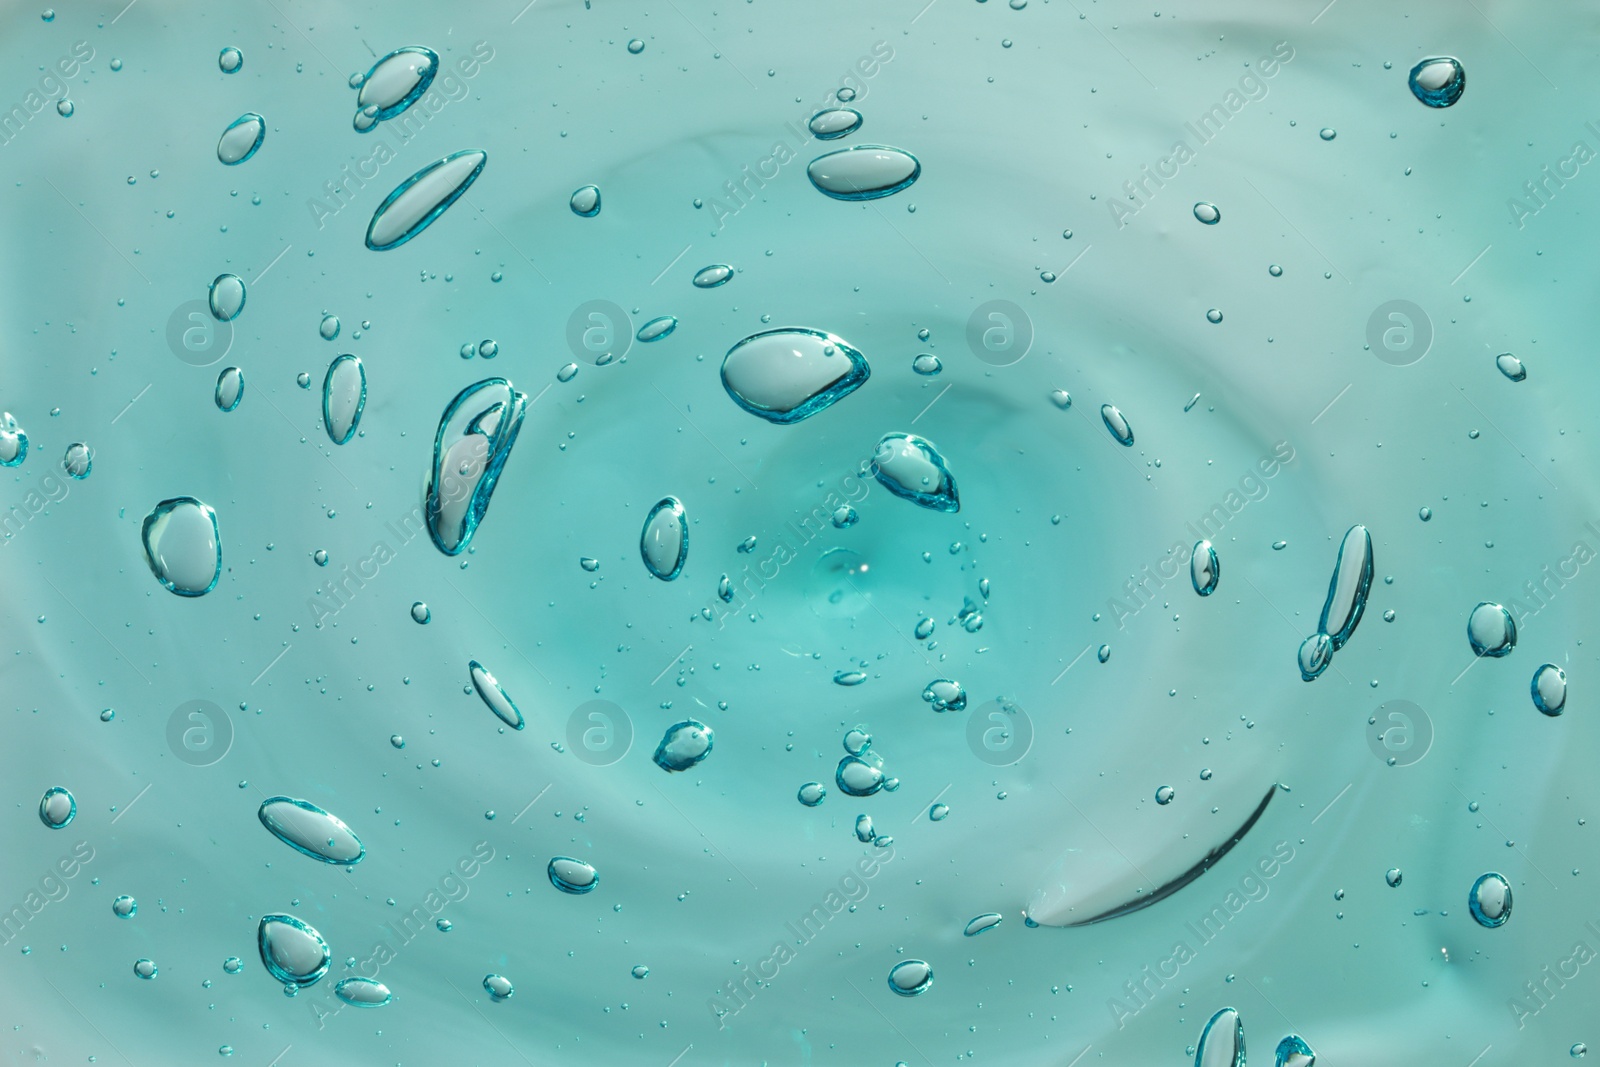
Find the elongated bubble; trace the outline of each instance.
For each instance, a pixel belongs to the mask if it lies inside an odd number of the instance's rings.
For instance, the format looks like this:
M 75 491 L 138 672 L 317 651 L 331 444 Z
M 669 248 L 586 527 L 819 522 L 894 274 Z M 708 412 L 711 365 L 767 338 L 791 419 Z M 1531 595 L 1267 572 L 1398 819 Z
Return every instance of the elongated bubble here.
M 389 250 L 405 244 L 423 231 L 464 194 L 486 166 L 487 154 L 481 150 L 463 150 L 441 159 L 419 170 L 394 189 L 382 202 L 374 213 L 365 237 L 366 246 L 375 251 Z
M 881 438 L 875 449 L 871 469 L 877 480 L 895 495 L 931 510 L 953 513 L 960 510 L 958 491 L 954 480 L 943 458 L 931 442 L 914 434 L 890 433 Z
M 469 672 L 472 684 L 485 705 L 503 722 L 514 729 L 521 730 L 525 728 L 525 721 L 520 711 L 507 693 L 490 672 L 474 659 L 469 664 Z
M 1192 586 L 1197 594 L 1203 597 L 1211 595 L 1217 587 L 1220 577 L 1220 565 L 1217 553 L 1213 545 L 1207 540 L 1202 539 L 1193 546 L 1190 562 Z
M 814 187 L 831 198 L 848 201 L 869 200 L 884 197 L 905 189 L 917 180 L 921 170 L 919 160 L 901 149 L 880 145 L 861 145 L 828 153 L 816 159 L 808 166 L 807 175 Z
M 340 1000 L 355 1007 L 366 1008 L 377 1008 L 389 1004 L 393 996 L 387 986 L 377 980 L 360 976 L 342 978 L 333 989 Z
M 263 143 L 265 132 L 265 120 L 258 114 L 247 112 L 229 124 L 219 140 L 217 154 L 219 161 L 226 165 L 237 165 L 247 161 L 253 156 Z
M 281 841 L 302 854 L 329 864 L 352 867 L 365 856 L 364 847 L 355 834 L 337 817 L 310 802 L 277 795 L 264 801 L 258 810 L 258 817 L 263 826 Z
M 644 563 L 651 576 L 664 581 L 676 580 L 686 561 L 689 544 L 688 524 L 684 507 L 677 498 L 668 496 L 658 501 L 649 512 L 641 532 L 640 551 Z
M 781 328 L 750 335 L 730 348 L 722 363 L 721 378 L 728 395 L 744 410 L 774 423 L 791 424 L 818 414 L 860 387 L 870 377 L 870 368 L 863 354 L 832 333 L 808 328 Z
M 261 919 L 258 928 L 258 948 L 261 960 L 269 973 L 282 984 L 303 987 L 313 985 L 327 973 L 331 960 L 331 950 L 318 931 L 298 918 L 287 914 L 268 914 Z
M 210 592 L 219 580 L 222 566 L 222 550 L 216 514 L 212 508 L 195 498 L 184 496 L 161 501 L 143 521 L 141 535 L 146 561 L 157 580 L 170 591 L 183 597 L 198 597 Z
M 1332 651 L 1337 652 L 1353 634 L 1364 612 L 1373 576 L 1373 557 L 1371 539 L 1366 527 L 1358 524 L 1349 528 L 1341 545 L 1319 624 L 1319 631 L 1329 636 Z
M 418 46 L 407 46 L 391 52 L 376 61 L 362 81 L 357 99 L 357 110 L 375 109 L 371 115 L 374 122 L 387 120 L 404 112 L 427 92 L 439 70 L 439 57 L 429 48 Z
M 586 862 L 566 857 L 555 857 L 549 861 L 547 872 L 548 878 L 555 887 L 566 893 L 577 895 L 589 893 L 598 886 L 599 876 L 595 868 Z
M 1223 1008 L 1214 1014 L 1203 1030 L 1196 1051 L 1195 1067 L 1244 1067 L 1246 1060 L 1244 1031 L 1239 1014 L 1234 1008 Z
M 1103 423 L 1116 441 L 1121 445 L 1131 447 L 1134 442 L 1134 434 L 1126 417 L 1114 405 L 1104 404 L 1101 410 Z
M 504 378 L 488 378 L 466 387 L 451 401 L 441 417 L 435 439 L 432 465 L 425 490 L 425 509 L 431 539 L 444 555 L 453 556 L 465 551 L 487 510 L 496 484 L 522 425 L 527 399 Z
M 1280 1041 L 1275 1051 L 1275 1067 L 1313 1067 L 1315 1060 L 1315 1054 L 1308 1044 L 1298 1035 L 1289 1034 Z
M 818 112 L 809 120 L 808 127 L 813 136 L 821 140 L 831 140 L 841 138 L 859 129 L 863 121 L 861 113 L 851 108 L 833 108 Z
M 325 377 L 323 388 L 323 417 L 326 430 L 334 445 L 345 445 L 356 435 L 367 397 L 366 373 L 361 360 L 352 354 L 342 354 L 331 362 Z
M 237 409 L 242 399 L 245 383 L 243 372 L 239 367 L 227 367 L 219 375 L 215 389 L 214 400 L 219 410 L 226 413 Z

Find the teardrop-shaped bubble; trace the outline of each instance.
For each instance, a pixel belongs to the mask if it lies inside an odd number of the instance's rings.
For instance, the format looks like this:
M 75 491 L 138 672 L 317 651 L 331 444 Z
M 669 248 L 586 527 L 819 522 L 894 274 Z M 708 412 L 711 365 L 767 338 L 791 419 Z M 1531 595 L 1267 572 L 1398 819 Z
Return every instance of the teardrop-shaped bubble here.
M 808 178 L 816 189 L 834 199 L 849 201 L 869 200 L 884 197 L 905 189 L 916 181 L 920 174 L 920 163 L 914 156 L 900 149 L 879 145 L 861 145 L 828 153 L 813 160 L 807 169 Z
M 1562 714 L 1567 696 L 1567 679 L 1563 669 L 1553 664 L 1547 663 L 1540 666 L 1534 673 L 1531 684 L 1531 693 L 1534 705 L 1543 714 L 1554 717 Z
M 329 864 L 352 867 L 364 857 L 364 848 L 357 836 L 336 816 L 307 801 L 277 795 L 262 802 L 258 811 L 258 817 L 264 827 L 280 840 L 302 854 Z
M 809 807 L 816 807 L 825 799 L 827 791 L 825 786 L 817 782 L 809 782 L 802 785 L 797 792 L 797 799 L 803 805 Z
M 261 919 L 258 928 L 258 946 L 260 957 L 269 974 L 281 983 L 298 987 L 306 987 L 316 983 L 327 973 L 331 960 L 331 950 L 317 930 L 296 917 L 285 914 L 268 914 Z
M 430 87 L 439 69 L 439 57 L 429 48 L 418 46 L 407 46 L 391 52 L 376 61 L 361 83 L 357 99 L 357 109 L 377 108 L 372 117 L 377 121 L 384 121 L 399 115 L 415 103 Z
M 1323 673 L 1332 660 L 1333 650 L 1331 638 L 1326 634 L 1320 632 L 1307 637 L 1301 644 L 1298 654 L 1298 664 L 1303 680 L 1309 682 Z
M 217 276 L 208 288 L 208 302 L 210 311 L 214 318 L 224 322 L 231 321 L 239 315 L 246 301 L 246 290 L 244 282 L 236 275 L 229 273 L 224 273 Z
M 861 386 L 870 377 L 870 367 L 861 352 L 831 333 L 807 328 L 781 328 L 751 335 L 735 344 L 725 356 L 721 370 L 722 383 L 729 396 L 744 410 L 777 424 L 793 424 L 826 409 Z
M 817 113 L 809 120 L 808 127 L 812 135 L 821 140 L 832 140 L 841 138 L 859 129 L 863 122 L 863 117 L 860 112 L 852 108 L 830 108 Z
M 262 144 L 265 134 L 265 120 L 258 114 L 247 112 L 229 124 L 219 140 L 217 154 L 219 161 L 226 165 L 238 165 L 250 159 Z
M 584 185 L 575 191 L 570 198 L 569 205 L 574 214 L 585 218 L 597 216 L 601 210 L 602 202 L 601 192 L 597 185 Z
M 577 895 L 585 894 L 592 891 L 598 886 L 599 876 L 594 867 L 582 861 L 565 857 L 556 857 L 549 861 L 547 873 L 552 885 L 566 893 Z
M 1245 1039 L 1241 1020 L 1237 1011 L 1232 1008 L 1223 1008 L 1214 1014 L 1203 1029 L 1196 1051 L 1195 1067 L 1245 1067 Z
M 676 580 L 686 561 L 689 544 L 689 535 L 685 509 L 677 498 L 669 496 L 657 501 L 648 514 L 641 532 L 640 549 L 643 561 L 651 576 L 665 581 Z
M 389 250 L 405 244 L 424 230 L 465 193 L 483 170 L 487 161 L 487 153 L 481 150 L 462 150 L 429 164 L 405 180 L 385 198 L 374 213 L 365 237 L 366 246 L 375 251 Z
M 836 769 L 836 783 L 842 792 L 855 797 L 871 796 L 882 789 L 885 783 L 885 777 L 880 769 L 857 756 L 851 755 L 843 758 Z
M 1352 636 L 1364 612 L 1373 576 L 1373 554 L 1370 534 L 1364 525 L 1357 524 L 1349 528 L 1341 544 L 1319 624 L 1319 631 L 1330 636 L 1332 651 L 1338 651 Z
M 1124 446 L 1131 446 L 1134 442 L 1134 436 L 1131 426 L 1125 417 L 1115 405 L 1103 404 L 1101 411 L 1103 421 L 1107 429 L 1118 443 Z
M 27 434 L 9 412 L 0 412 L 0 466 L 13 467 L 20 465 L 26 457 L 29 443 Z
M 468 665 L 472 684 L 481 699 L 497 717 L 507 725 L 517 730 L 525 729 L 525 721 L 519 709 L 491 673 L 475 660 L 471 660 Z
M 927 991 L 933 983 L 933 973 L 929 964 L 921 960 L 905 960 L 893 967 L 889 973 L 887 981 L 890 989 L 898 995 L 909 997 L 919 995 Z
M 1499 927 L 1509 919 L 1512 909 L 1512 890 L 1506 879 L 1500 874 L 1491 872 L 1480 876 L 1474 883 L 1469 893 L 1469 910 L 1475 920 L 1482 926 L 1489 928 Z
M 392 995 L 388 987 L 374 979 L 358 976 L 343 978 L 335 985 L 334 990 L 339 999 L 345 1003 L 362 1008 L 378 1008 L 386 1005 L 392 1000 Z
M 686 771 L 704 760 L 713 751 L 714 733 L 710 727 L 693 719 L 688 719 L 677 723 L 668 728 L 654 754 L 654 762 L 665 771 L 672 772 Z
M 93 451 L 86 443 L 77 442 L 69 445 L 63 456 L 62 467 L 65 473 L 76 481 L 86 479 L 92 471 Z
M 72 794 L 64 787 L 52 787 L 43 794 L 39 807 L 39 816 L 45 826 L 51 829 L 61 829 L 70 823 L 76 815 L 76 802 Z
M 1484 602 L 1477 605 L 1469 617 L 1468 628 L 1469 642 L 1476 656 L 1500 658 L 1507 655 L 1514 649 L 1517 637 L 1515 620 L 1509 611 L 1498 603 Z
M 691 282 L 696 288 L 706 289 L 718 287 L 728 282 L 732 278 L 734 272 L 731 266 L 724 264 L 714 264 L 704 267 L 695 274 Z
M 926 685 L 921 697 L 932 705 L 934 712 L 961 711 L 967 707 L 967 697 L 963 688 L 958 682 L 946 679 L 937 679 Z
M 1275 1067 L 1313 1067 L 1315 1060 L 1315 1054 L 1306 1042 L 1296 1034 L 1289 1034 L 1280 1041 L 1275 1052 Z
M 197 597 L 210 592 L 216 585 L 222 569 L 222 549 L 216 514 L 211 507 L 193 497 L 184 496 L 161 501 L 143 521 L 141 533 L 145 558 L 154 576 L 168 590 L 180 596 Z
M 871 817 L 865 813 L 857 816 L 854 830 L 857 840 L 862 843 L 870 843 L 875 840 L 876 835 Z
M 1192 585 L 1196 593 L 1203 597 L 1211 595 L 1217 587 L 1220 577 L 1220 565 L 1217 553 L 1211 542 L 1203 539 L 1194 544 L 1190 560 Z
M 520 430 L 528 399 L 504 378 L 489 378 L 466 387 L 451 401 L 441 417 L 435 439 L 432 465 L 425 493 L 425 508 L 431 538 L 442 553 L 453 557 L 466 549 L 487 510 L 498 479 Z
M 636 339 L 643 343 L 651 343 L 662 339 L 670 335 L 677 327 L 678 321 L 674 316 L 664 315 L 650 320 L 641 326 L 637 332 Z
M 1496 357 L 1496 364 L 1501 373 L 1508 379 L 1514 382 L 1519 382 L 1525 380 L 1527 376 L 1526 368 L 1520 359 L 1512 353 L 1503 353 Z
M 972 937 L 992 929 L 999 925 L 1003 921 L 1000 913 L 991 912 L 976 916 L 967 923 L 963 931 L 963 936 Z
M 483 987 L 490 996 L 492 1000 L 497 1002 L 506 1000 L 514 994 L 514 985 L 509 979 L 497 974 L 487 974 L 483 980 Z
M 237 409 L 242 399 L 245 384 L 245 380 L 241 369 L 237 367 L 228 367 L 221 372 L 217 380 L 214 397 L 217 408 L 224 412 L 231 412 Z
M 871 468 L 876 480 L 897 496 L 932 510 L 950 513 L 958 512 L 960 508 L 956 484 L 942 457 L 932 443 L 914 434 L 896 432 L 886 434 L 875 447 Z
M 366 377 L 363 364 L 357 356 L 344 353 L 331 362 L 325 377 L 323 388 L 323 417 L 326 430 L 333 443 L 337 445 L 348 443 L 356 434 L 366 400 Z
M 1422 59 L 1410 72 L 1408 82 L 1412 92 L 1421 103 L 1433 108 L 1442 108 L 1451 106 L 1459 100 L 1465 89 L 1465 70 L 1455 57 L 1441 56 Z

